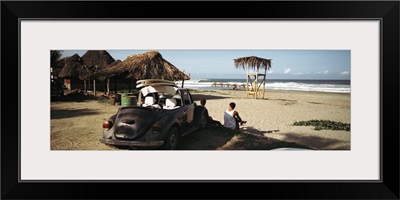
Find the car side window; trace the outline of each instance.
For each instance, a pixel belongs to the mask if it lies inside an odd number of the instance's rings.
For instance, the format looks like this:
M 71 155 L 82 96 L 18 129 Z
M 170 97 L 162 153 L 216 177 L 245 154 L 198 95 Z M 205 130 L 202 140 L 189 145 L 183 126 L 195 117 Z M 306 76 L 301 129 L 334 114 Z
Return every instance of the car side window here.
M 182 97 L 185 105 L 188 105 L 192 103 L 192 100 L 189 93 L 187 92 L 189 91 L 182 91 Z

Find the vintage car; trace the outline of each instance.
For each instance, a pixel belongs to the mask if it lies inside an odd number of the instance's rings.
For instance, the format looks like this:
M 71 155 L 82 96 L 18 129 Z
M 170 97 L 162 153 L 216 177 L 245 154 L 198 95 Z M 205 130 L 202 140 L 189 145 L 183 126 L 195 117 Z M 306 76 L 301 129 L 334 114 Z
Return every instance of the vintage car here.
M 173 81 L 150 79 L 148 80 L 141 80 L 137 82 L 138 95 L 136 105 L 120 107 L 116 114 L 110 117 L 107 121 L 103 122 L 104 133 L 100 140 L 102 143 L 113 146 L 122 146 L 134 148 L 158 148 L 171 150 L 176 149 L 182 137 L 196 130 L 207 126 L 208 114 L 207 109 L 200 105 L 196 105 L 188 89 L 178 88 Z

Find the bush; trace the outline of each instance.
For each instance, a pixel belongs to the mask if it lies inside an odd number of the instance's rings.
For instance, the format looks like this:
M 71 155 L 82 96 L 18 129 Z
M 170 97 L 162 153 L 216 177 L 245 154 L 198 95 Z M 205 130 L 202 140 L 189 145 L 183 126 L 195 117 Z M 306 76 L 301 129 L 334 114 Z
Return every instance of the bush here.
M 314 130 L 341 130 L 350 131 L 350 124 L 346 123 L 338 122 L 327 120 L 311 120 L 307 121 L 302 121 L 294 122 L 293 126 L 314 126 Z

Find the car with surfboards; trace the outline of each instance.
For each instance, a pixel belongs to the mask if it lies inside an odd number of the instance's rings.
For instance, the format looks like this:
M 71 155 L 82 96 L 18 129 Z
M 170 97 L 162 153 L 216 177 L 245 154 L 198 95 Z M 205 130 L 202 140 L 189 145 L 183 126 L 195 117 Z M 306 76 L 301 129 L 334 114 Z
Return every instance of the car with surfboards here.
M 183 137 L 201 128 L 206 127 L 209 116 L 206 108 L 195 103 L 188 88 L 178 88 L 173 81 L 154 79 L 138 80 L 136 88 L 138 91 L 136 105 L 121 106 L 115 115 L 113 115 L 107 120 L 103 122 L 104 133 L 99 142 L 113 146 L 121 146 L 133 148 L 149 148 L 173 150 L 177 148 Z

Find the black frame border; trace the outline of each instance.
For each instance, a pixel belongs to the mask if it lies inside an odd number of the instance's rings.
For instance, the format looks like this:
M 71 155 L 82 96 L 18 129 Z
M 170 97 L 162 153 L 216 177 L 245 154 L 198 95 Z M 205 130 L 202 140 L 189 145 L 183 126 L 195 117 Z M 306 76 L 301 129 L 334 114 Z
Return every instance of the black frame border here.
M 18 107 L 18 113 L 13 112 L 15 117 L 2 115 L 1 138 L 1 199 L 74 199 L 93 198 L 97 199 L 138 198 L 142 199 L 155 198 L 163 199 L 168 198 L 236 198 L 245 199 L 254 198 L 287 199 L 307 198 L 328 199 L 399 199 L 399 63 L 399 1 L 354 1 L 350 2 L 336 1 L 256 1 L 250 2 L 234 1 L 229 3 L 234 10 L 226 8 L 227 1 L 212 2 L 208 1 L 170 1 L 155 1 L 145 2 L 141 1 L 99 2 L 89 1 L 85 2 L 71 1 L 1 1 L 1 44 L 1 75 L 1 95 L 18 97 L 17 101 L 6 98 L 1 100 L 2 106 L 13 107 Z M 380 90 L 381 158 L 381 174 L 382 180 L 378 182 L 361 181 L 351 182 L 306 182 L 302 181 L 286 182 L 271 182 L 190 181 L 179 182 L 173 181 L 126 182 L 111 182 L 101 183 L 93 181 L 86 182 L 70 181 L 63 181 L 52 183 L 28 182 L 19 182 L 19 139 L 14 127 L 9 125 L 15 123 L 15 119 L 20 117 L 20 81 L 16 84 L 6 84 L 16 81 L 5 78 L 11 74 L 19 74 L 20 59 L 19 26 L 20 19 L 57 19 L 143 19 L 166 19 L 217 20 L 242 19 L 246 20 L 269 19 L 337 19 L 341 20 L 356 19 L 381 19 L 381 59 Z M 165 194 L 153 191 L 164 187 L 187 191 L 192 196 L 187 196 L 180 192 Z M 262 186 L 266 190 L 258 191 L 257 186 Z M 161 12 L 154 8 L 162 8 Z M 18 131 L 22 127 L 18 123 Z

